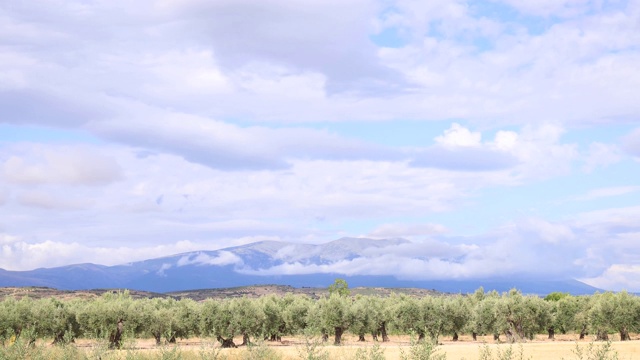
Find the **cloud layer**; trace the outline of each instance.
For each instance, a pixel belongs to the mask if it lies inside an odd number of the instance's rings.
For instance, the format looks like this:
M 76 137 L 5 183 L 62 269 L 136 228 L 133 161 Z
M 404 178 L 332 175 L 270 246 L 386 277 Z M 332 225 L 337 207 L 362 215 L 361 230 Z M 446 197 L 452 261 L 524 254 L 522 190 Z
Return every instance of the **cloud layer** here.
M 407 278 L 420 271 L 434 277 L 467 277 L 512 272 L 563 273 L 606 288 L 638 290 L 633 244 L 636 234 L 640 148 L 640 102 L 636 101 L 640 82 L 640 1 L 549 0 L 317 1 L 299 3 L 282 0 L 158 0 L 93 2 L 89 1 L 35 1 L 0 4 L 0 268 L 20 270 L 79 262 L 124 262 L 183 251 L 216 249 L 266 239 L 318 244 L 344 236 L 407 237 L 418 245 L 377 255 L 378 267 L 351 261 L 320 267 L 313 271 L 377 272 L 386 267 Z M 312 271 L 303 265 L 293 263 L 273 272 Z M 425 257 L 409 261 L 406 256 L 413 251 Z M 551 258 L 553 265 L 541 270 L 539 264 Z M 228 262 L 231 258 L 197 260 Z

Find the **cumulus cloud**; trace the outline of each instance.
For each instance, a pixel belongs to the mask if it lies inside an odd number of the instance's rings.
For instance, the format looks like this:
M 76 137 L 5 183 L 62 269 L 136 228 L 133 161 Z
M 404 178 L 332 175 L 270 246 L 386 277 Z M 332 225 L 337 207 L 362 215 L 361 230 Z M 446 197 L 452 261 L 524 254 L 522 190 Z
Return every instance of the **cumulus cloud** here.
M 518 164 L 518 159 L 511 154 L 486 148 L 478 147 L 467 147 L 451 148 L 435 146 L 421 152 L 411 162 L 411 166 L 422 167 L 431 167 L 456 171 L 492 171 L 508 169 L 513 167 Z
M 436 143 L 442 145 L 446 147 L 460 147 L 477 146 L 481 145 L 481 138 L 482 136 L 480 132 L 472 132 L 468 129 L 454 122 L 449 129 L 445 130 L 444 134 L 435 138 Z
M 455 171 L 489 171 L 510 170 L 519 178 L 523 180 L 546 178 L 562 173 L 570 172 L 572 163 L 578 156 L 577 144 L 569 144 L 563 143 L 561 137 L 565 130 L 562 126 L 546 123 L 538 125 L 528 125 L 521 128 L 520 132 L 499 130 L 492 141 L 481 142 L 482 133 L 472 131 L 458 124 L 454 123 L 444 134 L 435 138 L 436 145 L 418 150 L 409 165 L 420 167 L 430 167 Z
M 435 145 L 420 151 L 411 162 L 411 166 L 422 167 L 431 167 L 456 171 L 490 171 L 507 169 L 516 165 L 519 161 L 509 153 L 502 150 L 506 146 L 511 146 L 515 139 L 511 139 L 503 132 L 496 141 L 500 141 L 501 147 L 491 146 L 494 144 L 485 144 L 481 143 L 482 133 L 474 132 L 454 122 L 449 129 L 445 130 L 444 134 L 435 138 Z

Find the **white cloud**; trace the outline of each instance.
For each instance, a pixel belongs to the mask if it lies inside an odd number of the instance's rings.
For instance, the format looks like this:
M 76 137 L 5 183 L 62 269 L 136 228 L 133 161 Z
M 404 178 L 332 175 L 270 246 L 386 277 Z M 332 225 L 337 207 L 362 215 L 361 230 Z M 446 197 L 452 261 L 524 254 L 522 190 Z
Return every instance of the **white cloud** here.
M 427 236 L 445 233 L 449 230 L 442 225 L 429 223 L 425 224 L 388 223 L 390 224 L 383 224 L 377 227 L 368 234 L 367 237 L 382 238 L 405 238 L 419 236 Z
M 91 205 L 90 201 L 79 199 L 72 199 L 57 197 L 53 194 L 40 191 L 28 191 L 17 195 L 17 202 L 23 206 L 39 208 L 49 210 L 78 210 L 84 208 L 86 208 Z
M 586 156 L 585 162 L 583 166 L 583 172 L 590 173 L 599 168 L 603 168 L 618 163 L 622 158 L 620 150 L 618 146 L 595 142 L 590 144 L 588 153 Z
M 491 0 L 505 3 L 513 7 L 526 14 L 541 16 L 557 16 L 566 17 L 580 15 L 594 7 L 595 2 L 591 0 Z
M 612 264 L 600 275 L 596 277 L 580 279 L 581 281 L 598 288 L 614 291 L 623 291 L 621 290 L 637 291 L 640 287 L 640 265 L 632 264 Z
M 511 152 L 519 161 L 521 165 L 517 170 L 518 176 L 526 180 L 543 179 L 570 173 L 573 161 L 578 157 L 577 144 L 566 144 L 561 142 L 561 135 L 566 131 L 561 126 L 550 124 L 543 124 L 538 126 L 525 125 L 519 134 L 517 144 Z
M 517 145 L 518 137 L 518 133 L 511 131 L 501 131 L 496 132 L 495 138 L 493 144 L 496 148 L 500 150 L 507 151 L 513 149 Z
M 445 130 L 444 134 L 435 138 L 436 143 L 444 146 L 459 147 L 479 146 L 481 143 L 481 138 L 482 136 L 480 132 L 472 132 L 468 129 L 454 122 L 449 129 Z
M 403 217 L 429 218 L 434 212 L 454 220 L 450 211 L 460 209 L 485 190 L 529 184 L 573 174 L 577 165 L 590 177 L 622 159 L 619 148 L 593 136 L 587 155 L 561 137 L 585 125 L 603 128 L 613 124 L 636 124 L 640 108 L 636 89 L 640 88 L 638 2 L 606 2 L 579 0 L 501 1 L 544 25 L 531 29 L 531 23 L 480 12 L 475 4 L 454 0 L 376 2 L 331 0 L 300 3 L 283 0 L 255 1 L 157 0 L 127 3 L 119 0 L 106 2 L 58 1 L 15 2 L 0 11 L 0 122 L 19 127 L 30 125 L 87 131 L 101 143 L 78 145 L 16 143 L 5 133 L 0 148 L 0 228 L 20 237 L 8 251 L 20 257 L 3 258 L 3 264 L 22 267 L 60 264 L 70 261 L 108 258 L 106 244 L 131 251 L 185 240 L 215 248 L 260 239 L 326 240 L 335 234 L 364 231 L 348 229 L 353 219 L 382 224 L 374 233 L 429 233 L 429 226 L 400 226 Z M 518 220 L 494 242 L 479 237 L 469 243 L 479 247 L 466 253 L 477 262 L 492 251 L 515 256 L 507 271 L 538 266 L 540 259 L 567 250 L 594 277 L 627 255 L 593 244 L 619 242 L 623 234 L 637 228 L 636 209 L 602 209 L 570 221 Z M 363 137 L 370 121 L 397 121 L 456 121 L 433 144 L 409 149 L 370 143 L 331 132 L 333 122 L 362 121 Z M 583 196 L 583 200 L 631 193 L 631 188 L 607 184 Z M 640 159 L 640 129 L 623 138 L 620 149 Z M 441 259 L 416 265 L 420 269 L 450 267 L 463 276 L 455 260 Z M 563 256 L 555 269 L 574 274 L 576 265 Z M 519 242 L 520 250 L 508 241 L 510 237 L 534 242 L 540 250 Z M 376 35 L 393 34 L 384 46 L 376 45 Z M 450 250 L 441 244 L 430 244 L 441 255 Z M 561 248 L 579 241 L 584 248 Z
M 95 123 L 90 125 L 92 129 L 104 137 L 133 146 L 141 146 L 158 151 L 173 153 L 189 161 L 224 170 L 246 170 L 281 169 L 290 167 L 290 160 L 299 159 L 354 160 L 362 159 L 381 160 L 402 159 L 403 153 L 398 150 L 343 137 L 321 130 L 291 128 L 273 129 L 259 126 L 241 127 L 228 123 L 185 114 L 143 109 L 137 118 L 130 118 L 127 122 L 117 121 Z
M 213 265 L 217 266 L 236 265 L 243 265 L 243 260 L 239 257 L 231 252 L 225 251 L 218 251 L 216 257 L 212 257 L 204 253 L 198 253 L 194 255 L 186 255 L 179 259 L 175 265 L 179 267 L 187 265 Z
M 156 273 L 159 276 L 165 277 L 166 276 L 165 271 L 170 269 L 174 266 L 171 264 L 167 263 L 163 263 L 160 268 Z
M 585 194 L 581 196 L 576 197 L 575 200 L 582 201 L 589 201 L 604 198 L 611 197 L 620 196 L 640 191 L 640 186 L 619 186 L 617 187 L 611 187 L 594 189 L 589 191 Z
M 60 184 L 98 186 L 107 184 L 121 179 L 122 175 L 120 167 L 114 158 L 103 155 L 97 149 L 85 146 L 19 146 L 18 148 L 0 149 L 0 159 L 2 166 L 0 176 L 10 183 L 30 185 L 49 184 Z
M 171 255 L 188 251 L 200 250 L 204 245 L 185 241 L 169 244 L 142 247 L 134 246 L 104 247 L 91 244 L 83 244 L 76 242 L 60 242 L 47 240 L 39 242 L 27 242 L 12 235 L 2 234 L 0 239 L 8 240 L 0 242 L 0 268 L 7 270 L 29 270 L 41 267 L 52 267 L 83 263 L 92 263 L 104 265 L 118 265 L 130 262 Z
M 537 218 L 530 218 L 518 223 L 519 230 L 529 235 L 529 238 L 534 241 L 539 241 L 551 243 L 568 242 L 575 240 L 576 236 L 570 226 L 558 223 L 553 223 Z
M 21 239 L 19 237 L 10 235 L 8 234 L 0 233 L 0 245 L 10 245 L 14 243 L 19 242 Z

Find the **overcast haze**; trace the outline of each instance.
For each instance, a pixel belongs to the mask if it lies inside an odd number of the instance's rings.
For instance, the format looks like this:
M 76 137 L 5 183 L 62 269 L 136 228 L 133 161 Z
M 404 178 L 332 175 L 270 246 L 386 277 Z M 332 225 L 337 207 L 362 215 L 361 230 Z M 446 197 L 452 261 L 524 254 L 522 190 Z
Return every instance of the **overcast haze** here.
M 193 250 L 211 250 L 263 240 L 321 243 L 342 237 L 405 238 L 414 242 L 389 254 L 372 254 L 388 272 L 428 279 L 467 279 L 515 273 L 576 278 L 605 289 L 640 291 L 640 0 L 379 0 L 156 0 L 81 0 L 23 1 L 3 0 L 0 6 L 0 269 L 21 270 L 86 262 L 110 265 Z M 368 265 L 338 263 L 335 270 L 370 271 Z M 423 260 L 406 260 L 419 253 Z

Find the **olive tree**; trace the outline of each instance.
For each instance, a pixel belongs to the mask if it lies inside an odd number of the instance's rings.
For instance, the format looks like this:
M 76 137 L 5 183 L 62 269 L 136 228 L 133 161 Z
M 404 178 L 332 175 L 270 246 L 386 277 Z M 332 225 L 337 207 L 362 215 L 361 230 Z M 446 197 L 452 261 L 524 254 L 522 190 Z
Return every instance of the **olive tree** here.
M 565 296 L 558 300 L 555 307 L 555 319 L 554 323 L 556 328 L 560 330 L 560 332 L 564 334 L 571 331 L 576 331 L 582 341 L 587 333 L 590 323 L 589 312 L 591 301 L 590 297 L 582 296 Z
M 323 305 L 320 308 L 320 314 L 324 327 L 329 331 L 333 330 L 334 336 L 334 345 L 340 345 L 343 333 L 353 324 L 353 312 L 351 311 L 352 299 L 337 294 L 333 294 L 327 298 L 317 301 Z
M 467 324 L 470 320 L 471 316 L 470 303 L 467 298 L 460 295 L 449 298 L 444 298 L 442 299 L 444 303 L 443 316 L 445 321 L 444 326 L 445 331 L 453 336 L 453 341 L 458 341 L 459 335 L 467 326 Z
M 514 289 L 502 296 L 497 305 L 497 310 L 498 318 L 502 320 L 506 324 L 505 333 L 509 341 L 513 342 L 528 339 L 532 339 L 535 334 L 546 328 L 549 321 L 547 314 L 547 309 L 546 302 L 538 297 L 532 296 L 524 296 L 518 291 Z
M 77 316 L 78 323 L 84 334 L 99 337 L 107 337 L 111 348 L 120 348 L 122 343 L 125 330 L 134 336 L 144 332 L 143 323 L 143 314 L 140 310 L 135 308 L 137 304 L 126 290 L 125 292 L 106 293 L 94 300 L 84 303 L 82 307 L 78 309 Z

